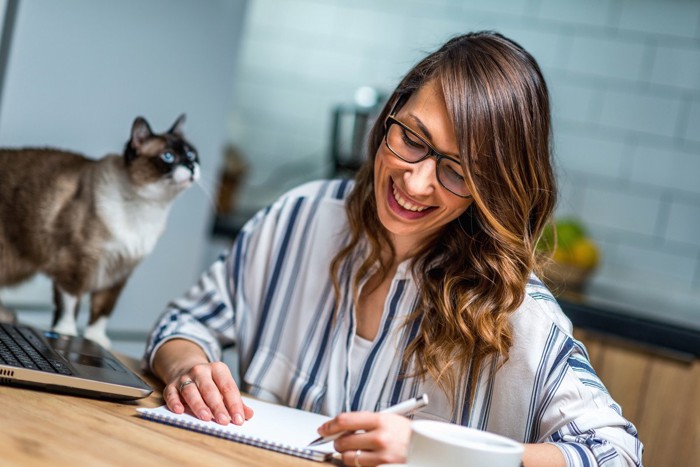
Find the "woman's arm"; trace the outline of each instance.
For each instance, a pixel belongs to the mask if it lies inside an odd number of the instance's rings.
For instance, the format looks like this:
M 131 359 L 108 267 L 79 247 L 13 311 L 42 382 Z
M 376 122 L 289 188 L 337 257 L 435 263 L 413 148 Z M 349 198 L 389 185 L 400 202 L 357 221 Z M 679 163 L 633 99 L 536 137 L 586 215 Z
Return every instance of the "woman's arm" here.
M 522 460 L 522 465 L 525 467 L 566 467 L 566 461 L 560 449 L 551 444 L 543 443 L 538 444 L 525 444 Z
M 169 409 L 176 413 L 183 413 L 187 406 L 197 418 L 207 421 L 213 420 L 224 425 L 232 421 L 239 425 L 252 416 L 252 410 L 243 404 L 239 390 L 227 365 L 219 361 L 221 357 L 221 345 L 234 341 L 234 322 L 233 306 L 227 286 L 227 261 L 221 257 L 201 277 L 198 283 L 181 298 L 171 303 L 152 331 L 146 351 L 146 362 L 155 375 L 164 382 L 163 396 Z
M 592 367 L 584 346 L 569 336 L 562 347 L 569 351 L 556 361 L 560 362 L 551 369 L 543 393 L 548 396 L 542 399 L 543 404 L 538 410 L 538 429 L 541 434 L 539 441 L 546 442 L 560 450 L 568 465 L 641 465 L 643 448 L 634 425 L 623 417 L 621 408 L 612 398 Z

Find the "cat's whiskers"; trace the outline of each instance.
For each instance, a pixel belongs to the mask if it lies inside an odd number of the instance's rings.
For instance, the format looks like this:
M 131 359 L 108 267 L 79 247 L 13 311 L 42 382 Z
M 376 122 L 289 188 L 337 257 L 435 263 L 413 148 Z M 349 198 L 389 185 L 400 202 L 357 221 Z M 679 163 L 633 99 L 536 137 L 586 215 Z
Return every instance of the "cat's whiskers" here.
M 199 187 L 204 195 L 212 212 L 216 214 L 217 207 L 212 194 L 207 187 L 215 186 L 211 183 L 204 183 L 204 175 L 200 173 L 200 177 L 194 181 L 195 185 Z

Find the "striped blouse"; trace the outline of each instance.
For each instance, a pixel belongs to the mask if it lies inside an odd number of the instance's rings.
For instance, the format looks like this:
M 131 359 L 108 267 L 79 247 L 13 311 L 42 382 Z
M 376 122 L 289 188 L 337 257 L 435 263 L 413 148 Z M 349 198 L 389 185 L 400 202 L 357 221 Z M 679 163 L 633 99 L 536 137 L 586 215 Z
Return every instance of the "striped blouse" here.
M 151 333 L 144 358 L 150 364 L 157 348 L 171 338 L 187 338 L 202 346 L 211 361 L 220 360 L 223 347 L 237 346 L 242 390 L 252 395 L 300 409 L 334 415 L 343 411 L 380 410 L 417 395 L 428 392 L 431 402 L 428 408 L 413 416 L 417 419 L 435 419 L 490 431 L 523 442 L 551 442 L 562 450 L 569 466 L 607 465 L 641 465 L 642 446 L 634 426 L 624 418 L 591 366 L 584 346 L 572 337 L 572 326 L 546 287 L 534 276 L 530 279 L 522 305 L 511 316 L 513 343 L 508 361 L 499 368 L 500 358 L 493 357 L 479 372 L 473 402 L 469 400 L 471 376 L 467 369 L 453 395 L 454 405 L 433 381 L 402 376 L 402 354 L 418 330 L 418 324 L 407 326 L 405 319 L 416 304 L 418 291 L 408 260 L 400 264 L 390 287 L 377 336 L 361 362 L 351 362 L 356 325 L 351 294 L 352 279 L 364 252 L 357 252 L 340 269 L 340 284 L 344 291 L 337 306 L 329 272 L 330 261 L 349 237 L 344 203 L 353 182 L 336 180 L 308 183 L 286 194 L 247 223 L 231 248 L 202 275 L 198 283 L 181 298 L 170 303 Z M 350 368 L 360 369 L 350 378 Z

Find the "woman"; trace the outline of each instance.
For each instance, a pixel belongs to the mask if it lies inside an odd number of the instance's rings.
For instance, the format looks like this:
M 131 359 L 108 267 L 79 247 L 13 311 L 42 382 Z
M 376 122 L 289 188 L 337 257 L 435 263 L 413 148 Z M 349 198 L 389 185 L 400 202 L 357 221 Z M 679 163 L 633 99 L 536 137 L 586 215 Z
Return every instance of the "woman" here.
M 254 414 L 246 407 L 226 365 L 219 362 L 222 346 L 238 346 L 243 391 L 264 399 L 336 417 L 318 429 L 321 435 L 351 431 L 334 442 L 346 465 L 369 465 L 405 461 L 411 422 L 405 417 L 375 412 L 426 391 L 431 406 L 415 416 L 452 422 L 498 433 L 525 443 L 524 465 L 632 465 L 641 463 L 641 447 L 636 434 L 591 368 L 584 347 L 571 336 L 571 325 L 552 296 L 534 274 L 538 259 L 536 244 L 553 211 L 556 190 L 550 159 L 550 111 L 546 86 L 536 61 L 518 45 L 498 34 L 483 32 L 456 37 L 415 66 L 401 82 L 382 111 L 369 137 L 369 158 L 353 184 L 345 181 L 317 182 L 293 190 L 247 223 L 228 256 L 217 261 L 186 296 L 170 305 L 154 329 L 145 355 L 153 372 L 165 382 L 164 397 L 169 408 L 180 414 L 186 405 L 201 419 L 240 424 Z

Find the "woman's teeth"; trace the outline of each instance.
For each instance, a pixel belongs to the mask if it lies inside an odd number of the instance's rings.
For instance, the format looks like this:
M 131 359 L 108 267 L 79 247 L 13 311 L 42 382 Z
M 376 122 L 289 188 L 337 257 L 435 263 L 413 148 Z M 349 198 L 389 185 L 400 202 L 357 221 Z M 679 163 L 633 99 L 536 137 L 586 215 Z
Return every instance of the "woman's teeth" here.
M 393 187 L 393 194 L 395 199 L 400 206 L 407 210 L 418 212 L 424 211 L 428 207 L 423 207 L 417 206 L 413 204 L 401 197 L 396 187 Z

